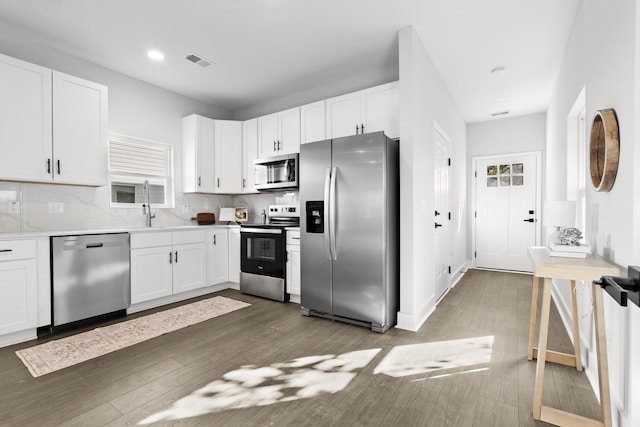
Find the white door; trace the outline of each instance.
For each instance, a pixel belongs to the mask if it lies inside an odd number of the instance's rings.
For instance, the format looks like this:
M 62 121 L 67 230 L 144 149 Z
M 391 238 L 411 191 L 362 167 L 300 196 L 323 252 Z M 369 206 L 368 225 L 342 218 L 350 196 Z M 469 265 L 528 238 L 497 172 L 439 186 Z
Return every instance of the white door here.
M 526 154 L 477 159 L 475 163 L 475 189 L 476 199 L 475 222 L 475 263 L 477 267 L 518 271 L 532 271 L 526 248 L 537 245 L 539 185 L 538 181 L 539 153 Z
M 258 147 L 259 157 L 262 158 L 277 155 L 278 124 L 278 117 L 277 113 L 267 115 L 258 118 Z
M 52 111 L 51 70 L 6 56 L 0 54 L 0 115 L 0 141 L 3 145 L 3 153 L 0 157 L 0 178 L 9 180 L 44 181 L 51 181 L 52 141 L 52 126 L 51 119 Z
M 299 152 L 300 142 L 300 108 L 298 107 L 283 111 L 278 113 L 278 137 L 276 146 L 277 148 L 277 155 L 290 154 Z
M 215 120 L 215 156 L 216 192 L 225 194 L 234 193 L 240 193 L 242 190 L 242 168 L 240 167 L 242 162 L 242 122 L 227 120 Z
M 242 193 L 254 193 L 258 191 L 255 189 L 254 162 L 258 155 L 258 142 L 257 119 L 253 119 L 243 122 L 242 151 L 243 162 Z
M 228 281 L 228 259 L 229 255 L 228 248 L 228 234 L 226 228 L 207 231 L 207 259 L 206 263 L 207 285 L 213 285 L 226 282 Z
M 367 133 L 371 132 L 384 131 L 387 136 L 391 138 L 399 138 L 398 100 L 398 82 L 394 82 L 363 90 L 362 92 L 362 120 L 364 128 L 361 132 Z
M 206 286 L 205 273 L 206 248 L 204 243 L 189 243 L 191 244 L 173 245 L 174 254 L 173 261 L 173 294 L 200 288 Z
M 94 185 L 105 185 L 107 181 L 106 158 L 108 95 L 108 87 L 58 72 L 53 72 L 53 152 L 54 156 L 53 179 L 59 183 Z
M 170 295 L 172 294 L 172 246 L 163 246 L 150 248 L 132 249 L 130 253 L 131 267 L 130 275 L 131 277 L 131 303 L 134 304 Z
M 357 92 L 332 98 L 326 100 L 326 138 L 328 139 L 359 134 L 358 127 L 361 123 L 361 94 Z
M 449 143 L 446 136 L 436 127 L 434 130 L 434 187 L 435 201 L 434 224 L 435 229 L 434 244 L 435 295 L 438 300 L 450 287 L 450 261 L 449 234 L 450 236 L 449 184 L 450 180 L 449 175 Z

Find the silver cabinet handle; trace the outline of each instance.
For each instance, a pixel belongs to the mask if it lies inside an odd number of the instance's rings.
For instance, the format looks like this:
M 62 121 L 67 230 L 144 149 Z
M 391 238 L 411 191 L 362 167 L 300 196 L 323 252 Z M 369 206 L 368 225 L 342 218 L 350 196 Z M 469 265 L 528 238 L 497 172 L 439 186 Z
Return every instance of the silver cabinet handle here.
M 198 185 L 200 188 L 201 184 L 201 176 L 199 176 L 198 179 Z
M 57 174 L 60 175 L 61 171 L 60 160 L 57 160 Z
M 365 133 L 364 132 L 364 124 L 361 124 L 361 134 Z
M 12 252 L 14 250 L 10 249 L 2 249 L 1 248 L 0 253 Z
M 169 255 L 169 263 L 172 264 L 173 262 L 172 256 L 172 252 L 170 252 Z
M 273 151 L 277 151 L 276 146 L 276 141 L 274 140 L 273 142 L 274 146 Z
M 47 160 L 47 174 L 51 174 L 51 160 L 49 157 Z
M 359 132 L 359 127 L 360 126 L 356 125 L 356 136 Z
M 242 180 L 242 188 L 246 188 L 246 180 L 244 177 Z
M 213 244 L 216 245 L 217 245 L 216 236 L 214 233 L 213 238 Z
M 220 185 L 220 178 L 217 178 L 217 186 L 219 189 Z
M 178 263 L 178 251 L 175 251 L 175 263 Z

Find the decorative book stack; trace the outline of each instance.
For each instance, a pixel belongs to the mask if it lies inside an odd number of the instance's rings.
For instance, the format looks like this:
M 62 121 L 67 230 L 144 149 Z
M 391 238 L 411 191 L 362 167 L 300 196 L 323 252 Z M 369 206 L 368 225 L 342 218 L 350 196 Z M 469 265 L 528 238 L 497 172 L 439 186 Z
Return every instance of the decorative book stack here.
M 575 245 L 565 245 L 557 243 L 551 243 L 549 246 L 550 251 L 549 255 L 557 257 L 582 258 L 587 258 L 587 256 L 591 254 L 591 247 L 585 244 Z

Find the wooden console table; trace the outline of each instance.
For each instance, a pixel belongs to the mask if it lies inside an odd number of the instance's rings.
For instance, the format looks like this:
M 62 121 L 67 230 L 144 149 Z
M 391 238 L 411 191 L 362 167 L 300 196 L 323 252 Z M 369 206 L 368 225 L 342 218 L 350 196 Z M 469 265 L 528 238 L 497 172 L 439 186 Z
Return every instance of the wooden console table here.
M 602 295 L 602 289 L 596 285 L 592 285 L 598 371 L 601 408 L 603 421 L 594 420 L 564 411 L 542 405 L 542 397 L 545 363 L 552 362 L 574 367 L 578 370 L 582 370 L 577 304 L 575 292 L 576 280 L 593 281 L 603 276 L 614 276 L 619 274 L 618 268 L 598 257 L 578 258 L 550 257 L 547 247 L 530 247 L 528 251 L 534 272 L 532 291 L 532 300 L 529 336 L 528 360 L 537 359 L 533 406 L 533 418 L 560 426 L 611 426 L 611 409 Z M 548 350 L 547 346 L 552 279 L 570 280 L 574 345 L 574 354 L 567 354 Z M 538 293 L 541 279 L 544 279 L 538 347 L 534 347 Z

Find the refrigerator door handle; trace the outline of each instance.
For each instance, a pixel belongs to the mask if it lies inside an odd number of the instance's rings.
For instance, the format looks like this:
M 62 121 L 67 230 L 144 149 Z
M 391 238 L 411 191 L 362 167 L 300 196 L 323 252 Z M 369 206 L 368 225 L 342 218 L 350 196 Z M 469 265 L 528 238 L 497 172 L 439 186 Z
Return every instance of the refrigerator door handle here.
M 331 260 L 332 258 L 330 242 L 330 231 L 331 225 L 329 219 L 329 209 L 330 187 L 331 168 L 326 168 L 325 176 L 324 195 L 324 209 L 323 216 L 325 223 L 325 230 L 324 234 L 325 248 L 326 259 Z
M 333 166 L 331 173 L 331 189 L 329 198 L 330 218 L 330 225 L 329 229 L 331 246 L 332 261 L 337 261 L 336 240 L 336 202 L 335 204 L 336 196 L 336 188 L 337 168 Z

